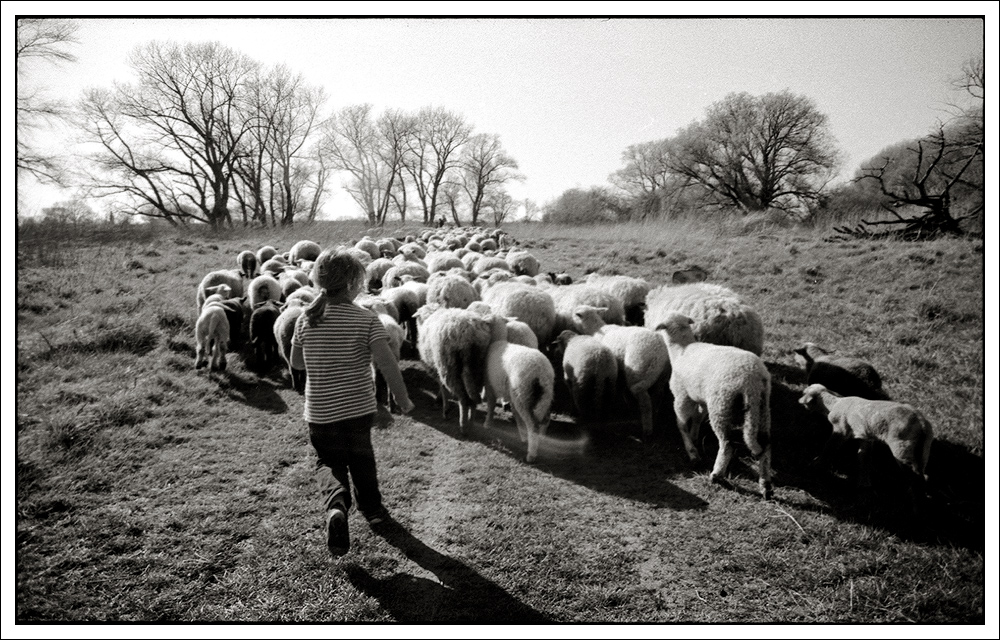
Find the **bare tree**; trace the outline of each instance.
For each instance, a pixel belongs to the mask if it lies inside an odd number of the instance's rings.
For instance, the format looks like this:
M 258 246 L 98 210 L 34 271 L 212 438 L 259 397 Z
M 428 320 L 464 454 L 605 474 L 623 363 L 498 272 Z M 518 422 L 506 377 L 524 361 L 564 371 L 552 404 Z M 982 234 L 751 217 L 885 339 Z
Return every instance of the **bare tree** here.
M 349 177 L 344 187 L 366 214 L 370 225 L 375 226 L 384 223 L 399 175 L 407 138 L 410 134 L 411 120 L 402 112 L 391 110 L 386 112 L 376 120 L 373 116 L 372 104 L 365 104 L 345 107 L 325 123 L 320 152 L 327 157 L 332 169 L 345 172 Z
M 458 168 L 458 152 L 471 136 L 472 127 L 459 115 L 440 107 L 425 107 L 418 112 L 411 134 L 408 138 L 407 151 L 404 161 L 404 165 L 423 207 L 423 223 L 434 224 L 439 192 L 447 174 Z
M 540 218 L 542 209 L 533 199 L 525 199 L 523 203 L 524 207 L 524 216 L 523 218 L 524 222 L 534 222 Z
M 489 191 L 497 189 L 507 182 L 521 178 L 517 172 L 518 164 L 503 148 L 498 135 L 494 134 L 477 134 L 470 137 L 464 146 L 460 155 L 459 164 L 461 171 L 461 184 L 470 202 L 471 225 L 477 225 L 483 201 Z
M 831 177 L 837 156 L 826 118 L 808 98 L 785 91 L 756 97 L 746 93 L 731 94 L 709 108 L 706 118 L 687 127 L 672 140 L 668 162 L 672 171 L 707 189 L 718 204 L 735 207 L 745 213 L 773 208 L 791 210 L 815 202 Z
M 240 100 L 258 65 L 247 57 L 217 43 L 177 45 L 153 42 L 135 49 L 128 62 L 137 76 L 137 84 L 116 84 L 113 92 L 91 89 L 81 102 L 82 124 L 88 138 L 102 149 L 92 157 L 100 171 L 90 175 L 90 188 L 95 195 L 125 195 L 142 215 L 162 218 L 176 224 L 195 220 L 215 226 L 232 223 L 229 207 L 234 168 L 248 124 Z
M 669 162 L 671 146 L 669 138 L 630 145 L 622 154 L 623 167 L 611 174 L 608 181 L 630 195 L 636 197 L 654 193 L 665 188 L 671 177 Z
M 963 66 L 961 77 L 952 82 L 953 86 L 973 99 L 973 105 L 961 107 L 949 122 L 940 122 L 930 134 L 909 144 L 890 147 L 877 159 L 864 164 L 855 182 L 874 181 L 888 205 L 883 201 L 882 208 L 892 214 L 892 218 L 884 220 L 864 220 L 854 228 L 837 228 L 840 233 L 856 236 L 883 235 L 872 230 L 876 227 L 886 228 L 885 233 L 912 239 L 932 237 L 943 233 L 954 234 L 962 233 L 961 221 L 981 215 L 984 207 L 984 75 L 982 58 L 973 58 Z M 896 210 L 903 206 L 921 207 L 924 213 L 913 217 L 903 217 Z M 955 200 L 962 200 L 967 215 L 955 215 Z
M 517 209 L 518 203 L 508 192 L 501 187 L 493 187 L 487 191 L 484 200 L 483 210 L 491 215 L 494 226 L 499 227 L 506 221 L 511 218 L 513 214 Z
M 25 172 L 42 182 L 60 184 L 63 179 L 61 164 L 57 158 L 38 149 L 33 136 L 47 124 L 66 117 L 68 108 L 63 102 L 48 98 L 40 87 L 29 81 L 34 61 L 52 64 L 75 61 L 76 57 L 66 47 L 77 43 L 75 35 L 79 25 L 71 21 L 59 19 L 20 18 L 16 20 L 16 56 L 15 60 L 17 77 L 16 116 L 16 167 L 19 172 Z

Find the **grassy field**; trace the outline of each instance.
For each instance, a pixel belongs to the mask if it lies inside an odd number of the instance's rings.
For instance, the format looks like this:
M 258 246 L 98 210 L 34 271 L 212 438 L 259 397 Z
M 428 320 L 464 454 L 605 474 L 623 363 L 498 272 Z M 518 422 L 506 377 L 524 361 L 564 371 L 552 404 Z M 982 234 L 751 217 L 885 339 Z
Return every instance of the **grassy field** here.
M 535 465 L 528 465 L 508 413 L 495 429 L 459 439 L 455 408 L 445 420 L 433 398 L 437 386 L 418 361 L 404 360 L 404 375 L 417 409 L 373 434 L 383 493 L 396 520 L 376 535 L 356 512 L 350 516 L 353 549 L 337 561 L 325 549 L 301 400 L 278 370 L 259 378 L 233 353 L 225 375 L 194 370 L 195 289 L 207 271 L 234 267 L 237 252 L 269 243 L 284 249 L 304 237 L 328 245 L 357 240 L 365 231 L 354 223 L 331 223 L 294 229 L 192 234 L 136 230 L 97 237 L 20 234 L 17 259 L 16 621 L 397 622 L 983 623 L 985 619 L 984 243 L 982 239 L 835 241 L 827 230 L 676 225 L 569 228 L 532 224 L 507 227 L 549 269 L 581 277 L 589 270 L 642 276 L 659 285 L 676 269 L 697 265 L 744 296 L 761 312 L 766 330 L 764 358 L 773 376 L 774 502 L 761 502 L 746 458 L 734 462 L 730 488 L 709 484 L 707 467 L 691 468 L 666 403 L 656 415 L 657 434 L 651 443 L 640 442 L 637 415 L 624 406 L 619 423 L 584 429 L 559 412 Z M 824 425 L 796 404 L 805 380 L 790 351 L 808 340 L 869 360 L 881 371 L 887 393 L 922 409 L 936 428 L 930 467 L 932 500 L 925 520 L 913 521 L 889 460 L 876 459 L 878 489 L 858 494 L 847 480 L 849 456 L 830 474 L 810 465 L 825 439 Z

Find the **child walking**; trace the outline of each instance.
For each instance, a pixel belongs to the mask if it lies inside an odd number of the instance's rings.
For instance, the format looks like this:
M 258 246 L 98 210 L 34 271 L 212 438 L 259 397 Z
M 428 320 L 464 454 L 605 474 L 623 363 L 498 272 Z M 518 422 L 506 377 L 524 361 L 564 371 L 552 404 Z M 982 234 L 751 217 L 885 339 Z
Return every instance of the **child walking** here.
M 379 489 L 371 433 L 377 409 L 371 363 L 375 364 L 383 375 L 401 411 L 406 414 L 413 409 L 396 359 L 388 344 L 388 337 L 382 324 L 374 313 L 352 303 L 364 287 L 365 269 L 358 259 L 345 251 L 328 249 L 322 252 L 313 265 L 313 279 L 320 288 L 320 294 L 297 321 L 292 340 L 291 364 L 293 368 L 306 370 L 304 416 L 309 428 L 311 442 L 317 454 L 316 477 L 325 507 L 327 547 L 335 557 L 348 553 L 350 542 L 347 515 L 352 504 L 351 483 L 358 509 L 371 525 L 379 524 L 388 516 Z

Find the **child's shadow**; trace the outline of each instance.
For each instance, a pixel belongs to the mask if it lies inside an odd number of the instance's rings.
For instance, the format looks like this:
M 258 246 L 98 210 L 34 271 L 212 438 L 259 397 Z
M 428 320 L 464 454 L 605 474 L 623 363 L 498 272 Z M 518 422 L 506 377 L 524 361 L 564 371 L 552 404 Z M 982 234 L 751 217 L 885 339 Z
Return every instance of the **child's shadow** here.
M 362 592 L 378 600 L 397 622 L 534 623 L 551 622 L 547 617 L 514 598 L 500 587 L 463 564 L 434 550 L 415 537 L 400 524 L 391 518 L 374 528 L 375 532 L 423 568 L 435 574 L 439 582 L 406 574 L 397 574 L 383 579 L 375 578 L 366 569 L 354 564 L 345 566 L 344 570 L 352 584 Z

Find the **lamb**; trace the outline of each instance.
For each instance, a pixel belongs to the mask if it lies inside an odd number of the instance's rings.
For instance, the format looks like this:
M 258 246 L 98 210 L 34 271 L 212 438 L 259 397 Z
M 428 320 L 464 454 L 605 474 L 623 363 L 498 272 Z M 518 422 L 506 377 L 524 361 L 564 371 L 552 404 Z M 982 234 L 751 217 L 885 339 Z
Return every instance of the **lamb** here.
M 239 267 L 239 272 L 241 276 L 250 279 L 256 276 L 256 272 L 258 264 L 256 255 L 253 251 L 245 250 L 239 253 L 237 257 L 237 263 Z
M 701 424 L 706 415 L 719 442 L 719 449 L 710 478 L 712 482 L 721 482 L 734 452 L 735 445 L 729 438 L 732 431 L 742 430 L 743 440 L 758 464 L 759 484 L 764 500 L 772 498 L 770 430 L 770 400 L 771 378 L 761 358 L 743 349 L 697 341 L 692 326 L 695 320 L 676 312 L 671 312 L 656 330 L 665 332 L 672 370 L 670 380 L 678 428 L 690 459 L 695 463 L 701 458 L 696 444 Z
M 831 391 L 842 396 L 854 396 L 872 400 L 889 400 L 883 389 L 880 376 L 872 365 L 860 359 L 851 357 L 836 357 L 812 342 L 808 342 L 794 352 L 804 360 L 807 380 L 807 384 L 821 384 Z
M 760 316 L 733 291 L 719 285 L 704 283 L 693 283 L 675 286 L 667 285 L 651 290 L 646 298 L 645 327 L 653 329 L 664 323 L 672 312 L 677 312 L 695 320 L 694 335 L 698 341 L 741 348 L 759 356 L 763 353 L 764 331 Z
M 244 293 L 244 286 L 243 281 L 239 273 L 234 270 L 220 270 L 208 273 L 203 278 L 198 287 L 196 296 L 197 308 L 198 313 L 200 314 L 205 301 L 208 296 L 213 295 L 207 290 L 223 284 L 228 286 L 230 291 L 226 297 L 242 297 Z
M 486 358 L 486 384 L 485 388 L 486 410 L 483 427 L 492 428 L 495 407 L 498 399 L 505 399 L 509 401 L 522 442 L 527 442 L 527 463 L 533 463 L 537 456 L 539 441 L 544 435 L 550 421 L 555 377 L 553 367 L 546 357 L 538 350 L 507 341 L 507 326 L 504 318 L 497 316 L 491 321 L 491 339 Z
M 641 327 L 629 327 L 606 324 L 601 315 L 603 309 L 581 304 L 574 310 L 574 323 L 581 328 L 581 333 L 596 336 L 615 356 L 619 370 L 624 376 L 626 386 L 638 403 L 643 437 L 648 440 L 653 434 L 653 406 L 649 391 L 665 374 L 669 365 L 669 352 L 664 342 L 654 331 Z
M 277 255 L 260 264 L 260 271 L 261 275 L 267 274 L 271 275 L 275 278 L 289 266 L 287 261 L 284 257 Z
M 546 345 L 550 340 L 556 320 L 556 309 L 552 298 L 547 292 L 536 287 L 517 282 L 502 282 L 484 289 L 482 299 L 495 313 L 508 318 L 516 318 L 530 327 L 535 334 L 539 345 Z
M 824 466 L 829 464 L 830 458 L 844 440 L 860 440 L 858 485 L 864 487 L 870 486 L 867 458 L 875 441 L 885 442 L 900 468 L 909 476 L 909 492 L 916 512 L 919 498 L 925 496 L 926 470 L 934 438 L 932 426 L 922 413 L 910 405 L 889 400 L 874 400 L 834 394 L 821 384 L 812 384 L 805 389 L 799 401 L 804 407 L 825 416 L 834 429 L 817 461 Z
M 561 286 L 543 286 L 543 290 L 549 293 L 554 302 L 556 313 L 555 332 L 559 332 L 569 329 L 581 333 L 586 333 L 576 322 L 574 313 L 577 307 L 583 305 L 602 309 L 601 314 L 603 321 L 608 324 L 623 325 L 625 321 L 625 313 L 624 306 L 620 299 L 594 286 L 584 283 Z
M 259 375 L 264 375 L 276 365 L 279 352 L 274 330 L 274 326 L 281 312 L 276 300 L 265 300 L 253 309 L 250 319 L 250 342 L 253 350 L 255 367 Z
M 251 309 L 255 309 L 264 302 L 270 300 L 276 302 L 280 302 L 282 298 L 282 287 L 278 280 L 270 275 L 264 274 L 253 279 L 250 283 L 248 293 L 248 299 Z
M 419 281 L 426 282 L 430 274 L 426 268 L 414 262 L 405 262 L 402 264 L 397 264 L 387 270 L 382 277 L 382 283 L 383 289 L 400 286 L 404 282 L 402 278 L 405 276 L 411 276 Z
M 368 291 L 379 291 L 383 286 L 383 277 L 388 270 L 395 266 L 393 262 L 389 259 L 384 257 L 380 257 L 370 262 L 366 267 L 366 286 Z
M 382 290 L 378 296 L 393 305 L 397 310 L 399 316 L 398 321 L 406 329 L 406 336 L 412 346 L 417 344 L 418 330 L 416 316 L 417 311 L 422 307 L 427 298 L 422 301 L 419 292 L 409 285 L 422 283 L 405 283 L 401 286 Z
M 604 415 L 610 407 L 617 386 L 618 374 L 618 363 L 614 353 L 595 336 L 578 334 L 566 329 L 558 335 L 552 345 L 551 352 L 555 361 L 561 364 L 563 378 L 568 388 L 577 416 L 585 420 Z
M 538 349 L 539 345 L 537 337 L 529 325 L 515 318 L 505 318 L 507 330 L 507 340 L 512 343 L 526 346 L 534 349 Z M 478 300 L 471 303 L 466 309 L 487 317 L 492 317 L 494 313 L 491 307 L 484 302 Z
M 273 331 L 278 350 L 278 354 L 285 363 L 290 375 L 292 389 L 300 393 L 305 393 L 306 369 L 296 369 L 291 366 L 291 343 L 297 321 L 306 308 L 301 304 L 292 304 L 285 307 L 274 321 Z
M 485 382 L 485 362 L 491 339 L 490 321 L 479 314 L 461 309 L 437 307 L 428 305 L 421 308 L 417 315 L 420 322 L 420 331 L 417 344 L 421 360 L 431 368 L 438 378 L 442 405 L 442 417 L 446 416 L 448 393 L 455 395 L 459 404 L 459 431 L 463 437 L 472 418 L 472 411 L 480 400 L 480 394 Z
M 397 361 L 401 359 L 401 348 L 405 338 L 404 330 L 388 311 L 388 303 L 381 306 L 374 305 L 370 308 L 375 312 L 386 331 L 388 338 L 388 344 Z M 376 396 L 385 398 L 386 407 L 391 411 L 393 407 L 393 398 L 388 388 L 388 383 L 373 362 L 372 369 L 375 380 Z
M 619 299 L 623 305 L 626 324 L 643 327 L 646 298 L 651 288 L 650 284 L 642 278 L 620 275 L 604 275 L 596 273 L 590 273 L 586 278 L 586 283 L 590 285 L 595 286 Z
M 208 365 L 211 371 L 225 371 L 227 363 L 226 358 L 227 346 L 230 338 L 229 321 L 227 317 L 225 307 L 220 303 L 225 299 L 222 294 L 216 293 L 207 297 L 202 307 L 195 327 L 196 339 L 196 355 L 195 364 L 196 370 Z

